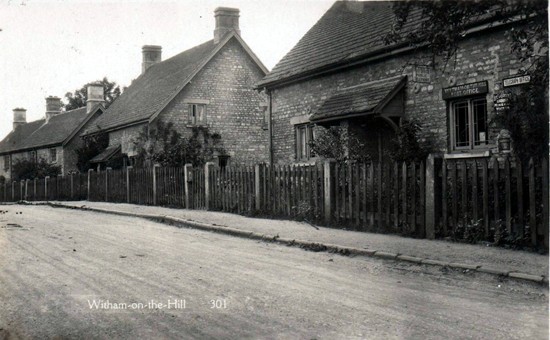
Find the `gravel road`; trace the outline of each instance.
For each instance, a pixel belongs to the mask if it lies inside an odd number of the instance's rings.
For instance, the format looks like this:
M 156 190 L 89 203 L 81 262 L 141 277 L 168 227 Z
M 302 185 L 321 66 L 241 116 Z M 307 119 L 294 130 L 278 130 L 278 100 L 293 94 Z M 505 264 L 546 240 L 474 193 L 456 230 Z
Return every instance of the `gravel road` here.
M 0 206 L 0 339 L 37 338 L 233 338 L 324 339 L 345 338 L 454 339 L 548 339 L 548 288 L 539 285 L 498 279 L 490 275 L 448 270 L 362 257 L 351 258 L 333 254 L 315 252 L 189 229 L 180 229 L 144 220 L 83 211 L 50 208 L 45 206 Z

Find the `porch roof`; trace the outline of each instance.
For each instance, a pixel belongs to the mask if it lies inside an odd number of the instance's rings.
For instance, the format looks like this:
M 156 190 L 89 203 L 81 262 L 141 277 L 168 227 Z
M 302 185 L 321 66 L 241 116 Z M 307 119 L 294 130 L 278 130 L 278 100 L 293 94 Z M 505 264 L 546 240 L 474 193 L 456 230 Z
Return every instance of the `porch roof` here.
M 315 113 L 311 116 L 310 121 L 316 123 L 355 117 L 372 114 L 381 113 L 384 108 L 399 92 L 406 85 L 406 76 L 399 76 L 392 77 L 370 82 L 355 86 L 339 90 L 323 102 Z
M 119 145 L 117 146 L 112 146 L 108 147 L 99 154 L 94 157 L 90 160 L 90 163 L 99 163 L 107 161 L 110 159 L 121 150 L 121 146 Z

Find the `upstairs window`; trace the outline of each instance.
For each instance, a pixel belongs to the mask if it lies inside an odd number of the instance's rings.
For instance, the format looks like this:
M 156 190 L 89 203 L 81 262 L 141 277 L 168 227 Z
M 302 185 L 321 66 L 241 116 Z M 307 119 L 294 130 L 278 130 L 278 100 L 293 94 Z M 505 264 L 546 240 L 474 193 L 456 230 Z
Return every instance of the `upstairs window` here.
M 296 160 L 300 161 L 308 160 L 316 156 L 311 149 L 310 143 L 314 140 L 314 129 L 312 124 L 304 124 L 296 126 Z
M 458 100 L 451 103 L 451 141 L 452 149 L 456 151 L 477 149 L 486 147 L 488 143 L 487 105 L 486 98 L 479 98 L 464 99 Z
M 206 125 L 206 104 L 189 104 L 188 115 L 188 124 L 194 126 Z
M 49 150 L 50 158 L 50 162 L 53 163 L 57 163 L 57 150 L 56 148 L 52 148 Z

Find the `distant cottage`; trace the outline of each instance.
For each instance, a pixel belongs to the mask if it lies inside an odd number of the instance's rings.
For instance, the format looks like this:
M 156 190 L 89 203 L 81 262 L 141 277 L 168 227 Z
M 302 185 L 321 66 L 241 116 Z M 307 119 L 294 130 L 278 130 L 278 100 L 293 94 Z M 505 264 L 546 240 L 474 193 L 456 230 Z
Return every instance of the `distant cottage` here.
M 26 109 L 18 108 L 13 110 L 14 117 L 13 129 L 0 143 L 0 175 L 8 179 L 13 178 L 13 165 L 19 160 L 28 160 L 37 161 L 42 160 L 61 167 L 62 174 L 66 174 L 72 171 L 77 171 L 77 156 L 75 150 L 82 146 L 82 141 L 79 134 L 104 112 L 104 94 L 102 85 L 90 85 L 87 89 L 88 98 L 86 107 L 79 108 L 74 110 L 63 112 L 60 98 L 51 96 L 46 98 L 46 113 L 43 119 L 26 123 Z
M 221 134 L 221 141 L 227 154 L 219 156 L 217 160 L 222 165 L 228 162 L 249 164 L 267 161 L 268 157 L 267 146 L 268 131 L 265 115 L 267 105 L 263 95 L 254 90 L 254 84 L 263 78 L 268 71 L 240 36 L 238 9 L 220 7 L 215 10 L 216 27 L 214 31 L 214 39 L 192 48 L 161 62 L 161 46 L 143 46 L 142 73 L 106 111 L 99 119 L 84 132 L 83 137 L 106 132 L 109 137 L 109 147 L 92 161 L 97 163 L 104 162 L 118 153 L 122 154 L 128 164 L 133 164 L 136 153 L 134 142 L 142 130 L 158 122 L 166 123 L 171 122 L 177 130 L 185 136 L 189 136 L 192 127 L 207 126 L 211 132 Z
M 528 80 L 511 81 L 506 79 L 516 75 L 523 64 L 510 51 L 511 37 L 505 33 L 513 27 L 526 24 L 513 19 L 505 24 L 491 26 L 491 19 L 473 23 L 460 44 L 456 56 L 456 65 L 450 65 L 445 73 L 430 65 L 427 50 L 413 48 L 406 41 L 385 45 L 383 38 L 390 31 L 395 19 L 391 1 L 337 1 L 257 86 L 268 94 L 271 104 L 268 111 L 271 123 L 270 153 L 273 163 L 311 162 L 317 159 L 309 144 L 323 128 L 337 126 L 360 139 L 375 161 L 386 158 L 390 142 L 405 120 L 415 119 L 422 127 L 422 139 L 431 141 L 436 150 L 447 158 L 486 157 L 496 153 L 507 152 L 505 142 L 499 143 L 499 128 L 490 124 L 507 91 L 505 86 L 520 85 Z M 423 17 L 415 14 L 410 16 L 405 30 L 417 30 Z

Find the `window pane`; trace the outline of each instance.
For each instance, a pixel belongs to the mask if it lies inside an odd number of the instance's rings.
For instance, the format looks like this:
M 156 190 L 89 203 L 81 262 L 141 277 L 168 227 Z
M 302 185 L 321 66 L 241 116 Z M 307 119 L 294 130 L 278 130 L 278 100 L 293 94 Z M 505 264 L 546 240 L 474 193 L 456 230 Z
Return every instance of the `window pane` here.
M 477 99 L 472 101 L 473 112 L 474 128 L 474 141 L 475 145 L 483 145 L 487 144 L 487 118 L 486 99 Z
M 459 102 L 454 105 L 455 132 L 455 147 L 466 147 L 470 145 L 469 131 L 468 112 L 468 102 Z

